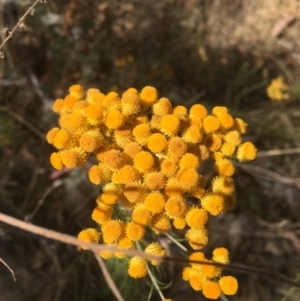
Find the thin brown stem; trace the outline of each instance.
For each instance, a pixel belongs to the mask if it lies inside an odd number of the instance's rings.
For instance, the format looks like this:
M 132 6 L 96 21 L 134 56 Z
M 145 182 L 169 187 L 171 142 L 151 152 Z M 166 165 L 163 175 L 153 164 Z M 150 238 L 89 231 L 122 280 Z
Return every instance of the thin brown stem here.
M 14 272 L 4 260 L 0 257 L 0 261 L 10 272 L 13 278 L 14 282 L 16 282 L 16 278 Z
M 40 2 L 41 2 L 40 0 L 36 0 L 27 10 L 24 14 L 19 20 L 15 26 L 10 32 L 9 30 L 7 37 L 5 38 L 0 46 L 0 50 L 2 50 L 3 46 L 6 44 L 9 39 L 11 39 L 14 33 L 20 26 L 23 22 L 27 16 L 28 15 L 32 12 L 35 6 Z
M 99 252 L 93 251 L 94 255 L 100 267 L 104 277 L 108 285 L 112 291 L 114 295 L 118 301 L 125 301 L 117 287 L 110 274 L 103 260 L 99 255 Z
M 168 256 L 159 256 L 147 254 L 141 251 L 133 250 L 128 250 L 112 246 L 86 242 L 81 241 L 74 237 L 51 230 L 36 226 L 22 221 L 4 214 L 0 212 L 0 222 L 4 223 L 23 230 L 34 234 L 66 244 L 73 245 L 79 247 L 83 247 L 94 252 L 98 252 L 104 250 L 115 252 L 121 252 L 126 255 L 132 256 L 136 256 L 161 262 L 165 260 L 168 261 L 175 261 L 179 263 L 198 263 L 206 265 L 212 265 L 224 268 L 229 270 L 238 271 L 251 274 L 256 274 L 261 277 L 265 277 L 272 281 L 284 283 L 293 286 L 300 287 L 300 284 L 267 267 L 261 268 L 252 267 L 239 264 L 222 264 L 217 262 L 197 261 L 192 261 L 187 258 Z

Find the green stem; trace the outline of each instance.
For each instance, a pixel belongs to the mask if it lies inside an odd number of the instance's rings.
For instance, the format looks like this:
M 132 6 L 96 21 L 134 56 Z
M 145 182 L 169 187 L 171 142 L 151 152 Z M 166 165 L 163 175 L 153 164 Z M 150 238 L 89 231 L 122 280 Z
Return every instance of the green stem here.
M 180 248 L 184 251 L 186 252 L 188 251 L 187 248 L 180 243 L 173 237 L 169 234 L 167 233 L 165 233 L 168 238 L 173 242 Z
M 158 284 L 157 285 L 156 279 L 153 274 L 151 270 L 148 265 L 149 264 L 146 264 L 147 270 L 152 283 L 160 296 L 162 300 L 162 301 L 166 299 L 165 298 L 161 291 L 161 290 Z M 137 248 L 139 251 L 143 251 L 139 243 L 140 242 L 136 242 Z
M 222 300 L 223 301 L 229 301 L 229 300 L 225 295 L 221 293 L 220 297 Z

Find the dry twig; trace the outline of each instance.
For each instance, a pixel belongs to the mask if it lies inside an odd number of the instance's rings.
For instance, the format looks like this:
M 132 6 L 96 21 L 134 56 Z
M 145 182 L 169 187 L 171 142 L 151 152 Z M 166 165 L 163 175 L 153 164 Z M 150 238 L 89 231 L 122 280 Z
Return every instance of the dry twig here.
M 0 52 L 9 39 L 11 39 L 14 33 L 18 28 L 22 28 L 24 25 L 22 26 L 23 23 L 26 17 L 33 12 L 36 5 L 41 2 L 41 3 L 44 2 L 40 0 L 36 0 L 27 10 L 24 14 L 19 20 L 15 26 L 11 31 L 7 31 L 7 36 L 3 41 L 0 46 Z
M 297 148 L 280 149 L 276 149 L 264 151 L 260 151 L 257 153 L 257 157 L 277 156 L 283 155 L 294 154 L 299 154 L 300 152 L 300 147 L 295 147 Z
M 143 252 L 135 250 L 128 250 L 112 246 L 98 244 L 85 242 L 81 241 L 74 237 L 51 230 L 36 226 L 22 221 L 4 214 L 0 212 L 0 222 L 4 223 L 23 230 L 34 234 L 66 244 L 73 245 L 79 247 L 83 247 L 89 249 L 94 252 L 98 253 L 99 251 L 104 250 L 115 252 L 121 252 L 124 254 L 131 256 L 137 256 L 148 259 L 155 260 L 160 262 L 164 260 L 171 261 L 175 261 L 179 263 L 198 263 L 208 265 L 212 265 L 224 268 L 225 269 L 234 270 L 246 273 L 256 274 L 261 277 L 265 277 L 276 282 L 281 282 L 293 286 L 300 287 L 300 284 L 294 281 L 275 271 L 268 268 L 257 268 L 243 265 L 239 264 L 223 264 L 215 262 L 199 261 L 190 260 L 187 258 L 168 256 L 159 256 L 147 254 Z
M 94 255 L 101 269 L 105 279 L 108 285 L 112 291 L 118 301 L 125 301 L 124 299 L 120 293 L 109 272 L 103 260 L 99 255 L 98 252 L 93 251 Z
M 16 280 L 15 275 L 13 271 L 5 261 L 0 257 L 0 262 L 9 270 L 12 275 L 14 282 L 16 282 Z

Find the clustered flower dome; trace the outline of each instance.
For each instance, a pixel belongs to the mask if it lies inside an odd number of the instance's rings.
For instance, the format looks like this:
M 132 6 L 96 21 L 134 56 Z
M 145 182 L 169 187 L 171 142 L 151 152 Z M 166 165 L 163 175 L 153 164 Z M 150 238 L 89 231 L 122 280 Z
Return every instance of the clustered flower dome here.
M 241 135 L 245 133 L 247 124 L 241 119 L 232 117 L 226 107 L 215 106 L 210 114 L 202 104 L 195 104 L 188 110 L 182 106 L 173 107 L 167 98 L 159 98 L 155 87 L 146 86 L 139 92 L 131 87 L 121 95 L 111 92 L 106 95 L 97 89 L 84 90 L 81 85 L 72 85 L 65 99 L 57 99 L 53 105 L 53 111 L 59 114 L 59 126 L 50 130 L 47 135 L 47 141 L 57 149 L 50 157 L 51 164 L 56 169 L 81 167 L 89 158 L 93 158 L 97 163 L 91 166 L 88 174 L 90 181 L 102 189 L 91 217 L 98 227 L 83 230 L 79 234 L 79 239 L 132 249 L 136 247 L 136 243 L 143 239 L 147 230 L 157 234 L 170 231 L 172 227 L 185 231 L 185 236 L 191 248 L 196 251 L 191 256 L 191 260 L 207 260 L 201 251 L 208 242 L 206 226 L 209 217 L 218 215 L 232 209 L 235 203 L 233 177 L 235 169 L 231 160 L 235 158 L 241 162 L 252 160 L 256 157 L 256 147 L 250 142 L 241 143 Z M 235 294 L 237 287 L 236 278 L 229 276 L 221 277 L 221 269 L 210 265 L 192 265 L 183 270 L 183 279 L 190 282 L 193 289 L 202 291 L 205 297 L 215 300 L 221 294 Z M 136 279 L 148 275 L 147 264 L 158 265 L 157 261 L 147 261 L 139 257 L 132 257 L 129 261 L 128 274 Z M 204 175 L 199 174 L 199 168 L 208 159 L 213 160 L 216 175 L 209 184 L 205 182 Z M 146 253 L 163 255 L 166 251 L 156 242 L 149 242 L 147 247 L 143 241 Z M 222 263 L 228 263 L 228 251 L 221 248 L 215 250 L 212 260 Z M 122 206 L 129 215 L 126 219 L 113 218 L 116 206 Z M 100 255 L 105 259 L 113 257 L 124 258 L 121 253 L 101 251 Z M 196 201 L 190 202 L 192 196 Z

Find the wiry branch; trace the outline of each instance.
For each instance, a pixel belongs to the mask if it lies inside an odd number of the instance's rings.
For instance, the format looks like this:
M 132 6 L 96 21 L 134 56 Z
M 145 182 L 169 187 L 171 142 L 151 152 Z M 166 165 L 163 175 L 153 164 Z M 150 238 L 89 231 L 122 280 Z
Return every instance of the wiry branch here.
M 0 257 L 0 262 L 9 270 L 12 275 L 14 281 L 16 282 L 16 280 L 14 272 L 4 260 Z
M 4 223 L 23 230 L 34 234 L 66 244 L 87 248 L 94 252 L 98 252 L 104 250 L 115 252 L 119 252 L 131 256 L 137 256 L 148 259 L 160 261 L 174 261 L 184 263 L 199 263 L 205 265 L 214 265 L 225 269 L 232 270 L 259 275 L 260 277 L 264 277 L 272 281 L 284 283 L 293 286 L 300 287 L 300 284 L 271 269 L 266 267 L 262 268 L 257 268 L 239 264 L 223 264 L 216 262 L 192 261 L 187 258 L 168 256 L 159 256 L 147 254 L 143 252 L 135 250 L 128 250 L 112 246 L 98 244 L 81 241 L 74 237 L 51 230 L 36 226 L 17 219 L 4 214 L 0 213 L 0 222 Z
M 27 10 L 24 14 L 19 20 L 15 26 L 11 31 L 7 31 L 7 36 L 3 41 L 0 46 L 0 51 L 1 51 L 3 47 L 9 39 L 11 39 L 14 33 L 17 29 L 22 27 L 21 24 L 23 24 L 24 21 L 27 16 L 28 15 L 33 12 L 34 7 L 39 3 L 44 1 L 38 0 L 36 0 Z

